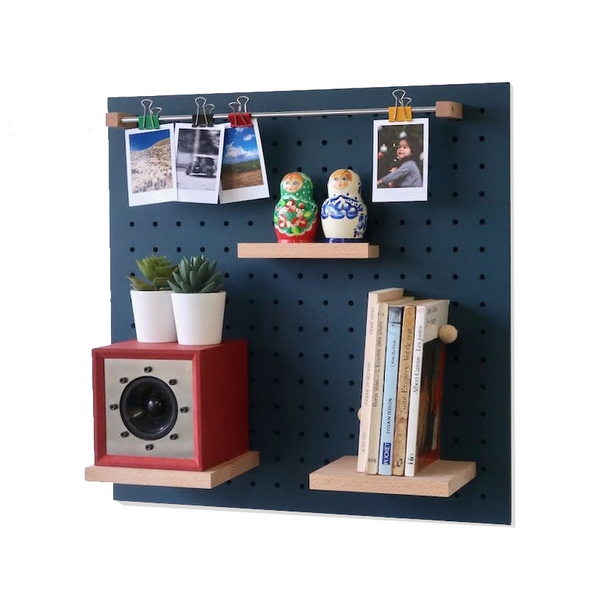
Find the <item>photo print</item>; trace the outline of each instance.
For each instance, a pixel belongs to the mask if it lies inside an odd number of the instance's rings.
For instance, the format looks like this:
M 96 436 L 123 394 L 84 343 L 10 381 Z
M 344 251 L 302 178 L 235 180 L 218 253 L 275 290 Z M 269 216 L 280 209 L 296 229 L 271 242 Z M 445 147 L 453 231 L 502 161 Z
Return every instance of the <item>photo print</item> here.
M 426 201 L 428 197 L 428 154 L 429 150 L 428 119 L 415 119 L 409 122 L 390 122 L 386 120 L 374 121 L 373 182 L 372 202 L 399 202 Z
M 176 162 L 178 197 L 179 201 L 187 202 L 217 204 L 218 200 L 223 148 L 224 131 L 222 124 L 211 127 L 194 127 L 190 124 L 177 123 L 176 128 Z
M 162 125 L 159 129 L 151 130 L 130 129 L 125 131 L 127 172 L 129 205 L 134 206 L 174 201 L 178 198 L 176 177 L 175 160 L 174 125 Z
M 228 123 L 224 125 L 224 150 L 222 164 L 220 202 L 225 203 L 239 202 L 249 200 L 269 198 L 268 184 L 258 125 L 256 119 L 252 119 L 252 127 L 232 127 Z

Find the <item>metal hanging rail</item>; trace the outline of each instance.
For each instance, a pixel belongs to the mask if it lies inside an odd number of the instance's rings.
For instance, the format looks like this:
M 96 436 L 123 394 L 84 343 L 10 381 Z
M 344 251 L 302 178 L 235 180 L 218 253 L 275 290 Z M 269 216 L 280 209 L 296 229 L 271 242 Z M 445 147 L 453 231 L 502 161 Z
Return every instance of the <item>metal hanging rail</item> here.
M 462 119 L 462 104 L 451 101 L 437 101 L 434 106 L 414 107 L 410 106 L 412 101 L 403 89 L 396 89 L 391 93 L 395 100 L 395 106 L 385 108 L 323 109 L 311 110 L 254 112 L 250 116 L 258 118 L 273 118 L 327 116 L 379 115 L 384 114 L 389 115 L 390 120 L 403 120 L 404 110 L 407 114 L 416 113 L 434 113 L 436 117 Z M 161 123 L 192 122 L 196 127 L 201 122 L 207 123 L 216 119 L 226 120 L 236 113 L 239 117 L 244 113 L 249 119 L 250 113 L 246 113 L 249 96 L 239 96 L 234 102 L 228 103 L 233 112 L 213 114 L 214 105 L 208 103 L 204 97 L 200 96 L 195 99 L 196 107 L 196 115 L 159 115 L 162 109 L 158 107 L 152 107 L 152 100 L 146 99 L 141 102 L 144 111 L 143 118 L 160 119 Z M 139 123 L 141 118 L 130 114 L 122 113 L 107 113 L 106 123 L 108 127 L 129 128 Z M 402 96 L 398 97 L 397 92 L 402 92 Z M 202 107 L 198 100 L 203 100 Z M 204 121 L 200 119 L 202 113 Z
M 285 117 L 300 117 L 323 116 L 374 114 L 388 114 L 388 108 L 363 108 L 361 109 L 340 109 L 318 110 L 290 111 L 252 112 L 252 116 L 257 118 L 274 117 L 272 118 Z M 181 122 L 192 121 L 193 119 L 192 115 L 160 115 L 160 119 L 161 123 Z M 412 113 L 419 113 L 436 112 L 436 106 L 430 106 L 426 107 L 412 107 Z M 138 117 L 122 117 L 120 121 L 124 124 L 134 124 L 138 122 Z M 221 113 L 212 115 L 216 119 L 228 119 L 229 113 Z

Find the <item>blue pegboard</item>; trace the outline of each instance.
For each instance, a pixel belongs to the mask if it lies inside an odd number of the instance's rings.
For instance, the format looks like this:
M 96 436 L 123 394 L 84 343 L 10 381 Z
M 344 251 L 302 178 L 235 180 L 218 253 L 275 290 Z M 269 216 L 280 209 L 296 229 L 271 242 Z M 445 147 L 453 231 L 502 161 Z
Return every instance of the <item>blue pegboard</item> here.
M 408 88 L 414 106 L 433 106 L 438 99 L 464 103 L 463 120 L 443 120 L 430 114 L 429 202 L 370 204 L 372 165 L 372 122 L 375 115 L 258 119 L 272 198 L 230 205 L 163 204 L 128 207 L 124 131 L 110 128 L 110 191 L 112 326 L 112 342 L 135 338 L 127 275 L 135 269 L 134 258 L 154 253 L 166 254 L 173 260 L 200 252 L 218 261 L 226 276 L 228 297 L 224 337 L 249 339 L 251 448 L 260 451 L 260 467 L 213 490 L 204 490 L 114 485 L 114 498 L 119 500 L 507 524 L 511 522 L 510 130 L 510 85 L 504 83 L 415 87 Z M 459 340 L 448 348 L 442 429 L 442 459 L 477 461 L 477 478 L 448 499 L 308 490 L 308 474 L 343 455 L 356 454 L 367 299 L 370 290 L 393 286 L 405 287 L 407 295 L 451 299 L 450 320 L 460 330 Z M 350 167 L 360 174 L 369 211 L 369 240 L 381 247 L 379 260 L 242 260 L 236 258 L 237 242 L 275 242 L 271 219 L 282 175 L 299 169 L 313 177 L 316 200 L 323 203 L 329 174 L 339 167 Z M 250 93 L 249 110 L 256 112 L 315 109 L 385 107 L 393 102 L 388 88 Z M 191 114 L 195 109 L 194 96 L 153 97 L 165 114 Z M 109 98 L 108 111 L 138 114 L 142 98 Z M 209 95 L 218 112 L 228 112 L 228 103 L 242 93 Z

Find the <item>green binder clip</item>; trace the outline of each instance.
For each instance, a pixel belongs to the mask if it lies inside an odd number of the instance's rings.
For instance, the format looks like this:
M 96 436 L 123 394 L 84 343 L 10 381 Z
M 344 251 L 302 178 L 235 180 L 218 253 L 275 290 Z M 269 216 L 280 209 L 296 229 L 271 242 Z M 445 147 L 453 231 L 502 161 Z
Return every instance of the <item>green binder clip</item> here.
M 149 99 L 145 99 L 140 102 L 143 108 L 143 114 L 138 117 L 138 129 L 143 130 L 151 130 L 160 128 L 159 115 L 163 108 L 158 107 L 152 108 L 153 104 L 153 101 Z

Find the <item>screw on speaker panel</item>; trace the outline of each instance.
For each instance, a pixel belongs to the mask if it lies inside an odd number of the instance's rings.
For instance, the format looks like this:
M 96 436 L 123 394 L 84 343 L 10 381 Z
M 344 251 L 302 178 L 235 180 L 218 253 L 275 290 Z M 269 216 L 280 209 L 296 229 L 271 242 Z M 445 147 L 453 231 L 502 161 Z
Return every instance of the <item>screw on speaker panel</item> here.
M 180 410 L 181 413 L 187 413 L 189 410 L 189 408 L 187 407 L 181 407 Z
M 146 450 L 149 451 L 153 450 L 154 449 L 154 445 L 152 444 L 147 444 L 145 447 Z
M 120 436 L 123 438 L 125 438 L 129 436 L 129 432 L 125 431 L 124 431 L 120 433 Z
M 147 366 L 142 370 L 146 373 L 150 373 L 153 370 L 151 366 Z
M 170 436 L 170 440 L 174 440 L 173 441 L 178 439 L 179 438 L 178 434 L 171 434 Z
M 120 383 L 122 384 L 126 384 L 128 382 L 128 378 L 126 377 L 121 377 L 119 380 Z
M 118 409 L 118 404 L 110 404 L 109 408 L 111 409 L 109 410 L 113 410 L 113 411 Z
M 177 384 L 177 380 L 175 379 L 170 379 L 169 381 L 169 385 L 173 386 Z

